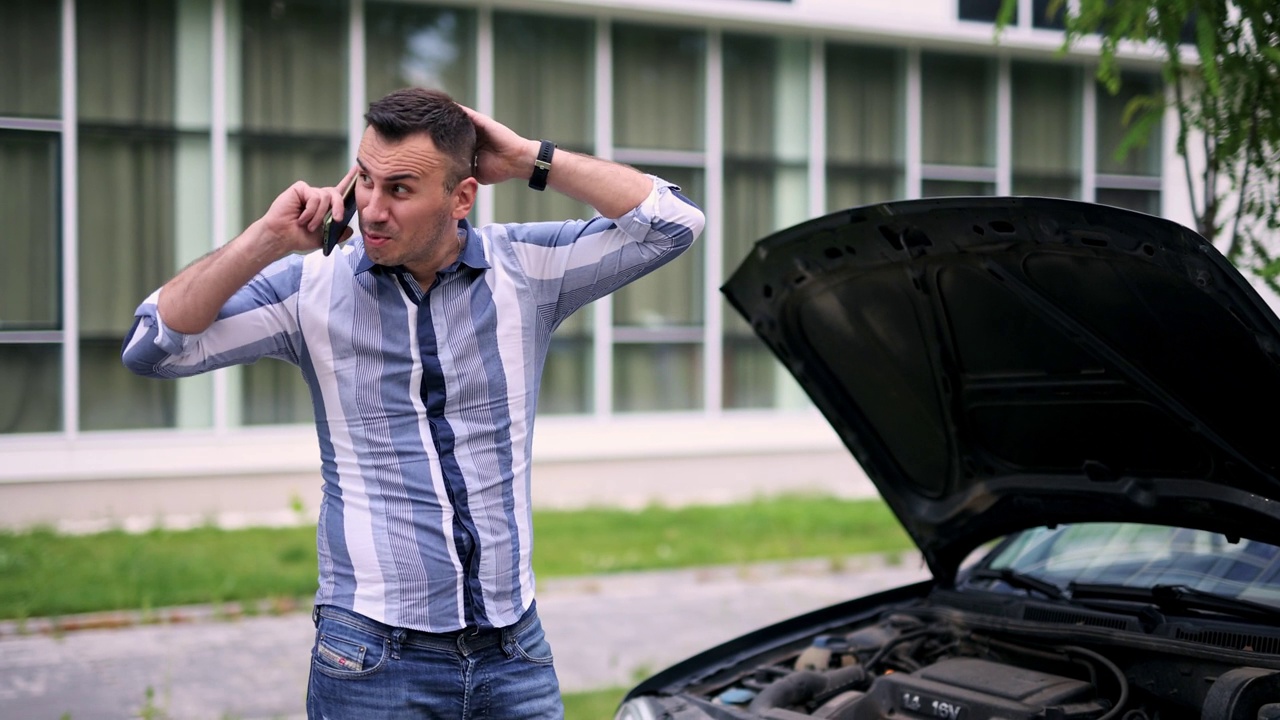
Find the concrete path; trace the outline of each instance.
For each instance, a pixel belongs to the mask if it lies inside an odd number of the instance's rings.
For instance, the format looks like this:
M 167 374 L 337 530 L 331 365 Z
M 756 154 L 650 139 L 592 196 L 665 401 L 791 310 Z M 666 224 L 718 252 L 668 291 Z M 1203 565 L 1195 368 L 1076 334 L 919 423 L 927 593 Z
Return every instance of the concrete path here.
M 208 608 L 186 609 L 187 622 L 49 633 L 37 621 L 22 627 L 0 624 L 0 718 L 7 720 L 101 720 L 138 717 L 183 720 L 241 720 L 303 717 L 309 650 L 314 637 L 309 613 L 301 610 L 272 615 L 218 620 Z M 928 577 L 917 555 L 895 563 L 878 558 L 853 558 L 837 567 L 829 560 L 540 581 L 538 594 L 539 607 L 565 692 L 631 685 L 640 678 L 709 647 L 775 621 L 875 591 Z

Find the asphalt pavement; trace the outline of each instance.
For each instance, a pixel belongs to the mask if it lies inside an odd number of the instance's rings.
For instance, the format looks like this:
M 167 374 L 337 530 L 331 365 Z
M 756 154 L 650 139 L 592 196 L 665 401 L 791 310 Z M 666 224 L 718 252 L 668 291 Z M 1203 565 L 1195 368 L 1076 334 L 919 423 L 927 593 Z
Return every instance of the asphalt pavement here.
M 244 720 L 304 717 L 306 684 L 313 631 L 308 607 L 285 608 L 263 614 L 235 615 L 215 606 L 171 609 L 148 614 L 116 613 L 20 624 L 0 622 L 0 720 L 104 720 L 122 718 L 169 718 L 173 720 Z M 928 577 L 917 554 L 900 557 L 856 557 L 837 562 L 825 560 L 541 580 L 537 592 L 539 608 L 564 692 L 631 686 L 639 679 L 695 653 L 767 624 L 861 595 Z

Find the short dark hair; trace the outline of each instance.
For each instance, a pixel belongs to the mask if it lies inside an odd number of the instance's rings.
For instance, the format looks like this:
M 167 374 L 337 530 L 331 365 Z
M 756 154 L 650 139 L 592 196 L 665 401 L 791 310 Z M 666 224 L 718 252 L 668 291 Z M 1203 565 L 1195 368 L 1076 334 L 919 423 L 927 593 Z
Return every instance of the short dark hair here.
M 459 181 L 471 175 L 476 142 L 475 126 L 469 116 L 448 94 L 440 90 L 414 87 L 394 91 L 370 104 L 364 120 L 383 138 L 395 142 L 417 133 L 424 133 L 430 137 L 437 149 L 451 160 L 452 171 L 446 179 L 446 191 L 452 191 Z

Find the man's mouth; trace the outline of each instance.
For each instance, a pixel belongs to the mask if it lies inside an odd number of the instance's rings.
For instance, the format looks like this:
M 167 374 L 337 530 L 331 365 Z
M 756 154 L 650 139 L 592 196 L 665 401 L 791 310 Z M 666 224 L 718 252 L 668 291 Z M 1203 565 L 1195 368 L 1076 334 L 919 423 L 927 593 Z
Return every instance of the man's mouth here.
M 376 232 L 366 231 L 363 235 L 366 247 L 371 247 L 375 248 L 383 246 L 389 243 L 392 238 L 388 235 Z

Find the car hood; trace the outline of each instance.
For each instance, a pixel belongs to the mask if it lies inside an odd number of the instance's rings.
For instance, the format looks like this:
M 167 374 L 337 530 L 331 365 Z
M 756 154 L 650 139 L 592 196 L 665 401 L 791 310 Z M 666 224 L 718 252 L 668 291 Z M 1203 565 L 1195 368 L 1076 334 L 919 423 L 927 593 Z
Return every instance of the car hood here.
M 973 548 L 1010 532 L 1035 526 L 1090 521 L 1123 521 L 1193 527 L 1280 544 L 1280 321 L 1235 269 L 1199 235 L 1170 221 L 1116 208 L 1066 200 L 986 197 L 906 201 L 842 210 L 761 239 L 721 291 L 807 391 L 919 546 L 935 577 L 947 582 Z

